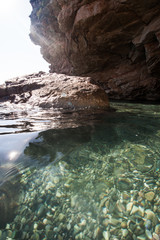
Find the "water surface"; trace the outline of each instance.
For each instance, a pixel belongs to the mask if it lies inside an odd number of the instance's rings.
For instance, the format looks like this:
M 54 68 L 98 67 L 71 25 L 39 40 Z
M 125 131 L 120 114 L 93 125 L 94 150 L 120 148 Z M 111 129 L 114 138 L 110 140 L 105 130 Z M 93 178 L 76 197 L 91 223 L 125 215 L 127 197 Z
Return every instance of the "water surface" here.
M 160 227 L 159 223 L 160 215 L 160 172 L 160 105 L 121 103 L 114 102 L 110 104 L 116 111 L 93 114 L 80 112 L 64 114 L 57 112 L 48 113 L 35 111 L 29 114 L 25 113 L 8 112 L 1 108 L 0 131 L 0 184 L 0 209 L 4 209 L 0 222 L 0 239 L 37 239 L 54 239 L 58 240 L 81 239 L 108 239 L 112 240 L 121 239 L 160 239 Z

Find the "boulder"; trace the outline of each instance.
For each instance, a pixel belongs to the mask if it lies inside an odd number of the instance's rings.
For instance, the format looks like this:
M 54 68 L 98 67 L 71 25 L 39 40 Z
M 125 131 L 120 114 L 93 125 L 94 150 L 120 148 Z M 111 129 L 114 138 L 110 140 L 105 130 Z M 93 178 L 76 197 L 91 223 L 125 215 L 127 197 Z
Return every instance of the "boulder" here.
M 18 106 L 28 105 L 31 107 L 39 107 L 47 109 L 52 109 L 50 108 L 67 110 L 88 109 L 108 109 L 109 105 L 108 98 L 104 90 L 99 87 L 93 83 L 93 80 L 89 77 L 82 77 L 68 76 L 64 74 L 49 73 L 47 74 L 40 72 L 41 73 L 28 75 L 6 81 L 5 85 L 0 86 L 0 94 L 1 92 L 0 101 L 3 102 L 9 102 Z

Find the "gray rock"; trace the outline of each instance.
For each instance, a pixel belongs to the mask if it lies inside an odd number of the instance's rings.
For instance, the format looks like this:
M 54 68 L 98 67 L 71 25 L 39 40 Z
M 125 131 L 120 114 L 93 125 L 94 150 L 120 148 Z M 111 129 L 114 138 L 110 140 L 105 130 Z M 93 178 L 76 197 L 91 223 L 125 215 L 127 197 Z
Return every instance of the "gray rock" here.
M 41 217 L 45 215 L 46 210 L 44 205 L 42 203 L 39 207 L 38 211 L 37 212 L 38 217 Z

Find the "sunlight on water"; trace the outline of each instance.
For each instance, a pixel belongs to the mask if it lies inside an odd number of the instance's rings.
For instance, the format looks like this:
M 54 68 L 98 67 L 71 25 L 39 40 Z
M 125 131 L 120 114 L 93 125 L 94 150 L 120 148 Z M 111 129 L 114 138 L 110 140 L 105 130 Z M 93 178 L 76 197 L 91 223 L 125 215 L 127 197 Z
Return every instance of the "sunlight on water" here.
M 0 211 L 3 211 L 3 217 L 0 221 L 0 239 L 42 239 L 69 240 L 82 239 L 87 240 L 92 239 L 108 240 L 124 239 L 131 240 L 160 239 L 160 124 L 160 105 L 131 104 L 127 103 L 111 103 L 117 111 L 101 114 L 89 120 L 87 126 L 85 121 L 76 128 L 73 120 L 73 127 L 59 128 L 54 129 L 49 127 L 45 130 L 37 132 L 10 134 L 0 135 L 1 146 L 0 150 L 1 160 L 0 175 Z M 71 123 L 72 114 L 68 115 Z M 68 121 L 65 116 L 62 122 Z M 7 161 L 13 165 L 6 165 Z M 46 125 L 45 120 L 42 124 Z

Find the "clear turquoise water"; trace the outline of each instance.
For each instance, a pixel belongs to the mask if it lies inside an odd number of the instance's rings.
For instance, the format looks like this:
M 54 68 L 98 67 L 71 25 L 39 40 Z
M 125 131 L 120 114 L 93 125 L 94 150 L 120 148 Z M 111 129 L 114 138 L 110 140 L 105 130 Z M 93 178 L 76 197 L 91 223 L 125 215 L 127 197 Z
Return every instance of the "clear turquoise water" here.
M 70 113 L 61 118 L 51 114 L 38 116 L 19 116 L 1 111 L 0 132 L 0 209 L 3 214 L 0 221 L 0 239 L 85 239 L 111 239 L 129 239 L 151 239 L 157 232 L 160 216 L 160 172 L 160 105 L 121 103 L 110 103 L 115 111 L 86 116 Z M 149 216 L 147 211 L 152 211 Z

